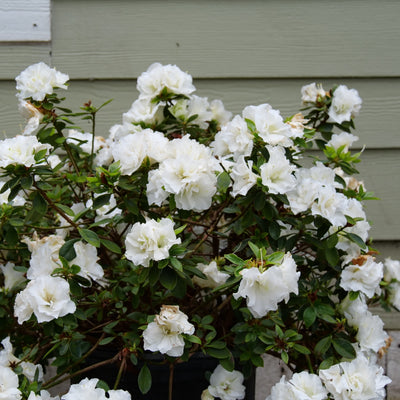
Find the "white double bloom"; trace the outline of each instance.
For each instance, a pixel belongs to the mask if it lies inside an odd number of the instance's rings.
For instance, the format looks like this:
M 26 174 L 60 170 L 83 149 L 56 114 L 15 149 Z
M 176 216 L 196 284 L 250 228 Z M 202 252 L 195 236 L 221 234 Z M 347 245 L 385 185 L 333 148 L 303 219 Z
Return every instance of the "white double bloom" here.
M 236 300 L 241 297 L 246 298 L 247 302 L 247 307 L 255 318 L 260 318 L 268 314 L 269 311 L 275 311 L 278 307 L 278 303 L 283 300 L 288 301 L 291 293 L 298 293 L 298 280 L 301 273 L 296 271 L 296 265 L 290 253 L 287 253 L 284 257 L 281 264 L 269 266 L 265 271 L 261 272 L 259 268 L 255 267 L 241 270 L 242 278 L 237 293 L 232 294 Z
M 173 245 L 181 242 L 180 238 L 177 238 L 174 231 L 173 221 L 167 218 L 163 218 L 158 222 L 154 220 L 149 220 L 144 223 L 135 223 L 126 237 L 125 243 L 126 245 L 126 257 L 136 265 L 141 265 L 148 268 L 150 260 L 159 261 L 169 257 L 169 250 Z
M 188 316 L 179 310 L 179 306 L 169 305 L 163 305 L 159 314 L 155 318 L 153 322 L 149 323 L 143 334 L 144 344 L 144 349 L 154 352 L 158 351 L 163 354 L 166 354 L 173 357 L 178 357 L 183 355 L 185 343 L 182 334 L 193 335 L 195 330 L 194 326 L 188 322 Z
M 45 276 L 41 276 L 36 279 L 30 281 L 25 289 L 17 294 L 15 301 L 14 314 L 18 319 L 18 323 L 21 324 L 29 319 L 33 313 L 36 317 L 38 322 L 47 322 L 64 316 L 70 313 L 74 313 L 76 309 L 76 305 L 70 298 L 68 282 L 59 277 Z

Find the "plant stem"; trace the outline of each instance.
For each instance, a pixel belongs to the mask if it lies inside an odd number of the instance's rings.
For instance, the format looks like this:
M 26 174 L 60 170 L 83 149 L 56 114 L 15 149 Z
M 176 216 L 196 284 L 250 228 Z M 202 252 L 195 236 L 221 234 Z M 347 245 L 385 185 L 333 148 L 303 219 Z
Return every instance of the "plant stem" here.
M 114 390 L 116 390 L 117 389 L 121 379 L 123 371 L 124 371 L 126 364 L 126 357 L 124 356 L 123 355 L 122 359 L 118 372 L 114 385 Z
M 170 363 L 169 368 L 169 387 L 168 400 L 172 400 L 173 386 L 174 368 L 174 364 L 172 363 Z
M 92 171 L 94 156 L 94 150 L 95 132 L 95 121 L 96 113 L 94 112 L 91 113 L 92 119 L 92 140 L 91 147 L 90 164 L 89 168 L 91 172 Z
M 42 189 L 39 188 L 35 182 L 34 185 L 34 186 L 40 193 L 44 198 L 46 201 L 50 206 L 52 208 L 58 212 L 67 222 L 77 229 L 78 229 L 78 225 L 72 220 L 71 220 L 69 216 L 64 213 L 60 208 L 56 206 L 53 202 Z

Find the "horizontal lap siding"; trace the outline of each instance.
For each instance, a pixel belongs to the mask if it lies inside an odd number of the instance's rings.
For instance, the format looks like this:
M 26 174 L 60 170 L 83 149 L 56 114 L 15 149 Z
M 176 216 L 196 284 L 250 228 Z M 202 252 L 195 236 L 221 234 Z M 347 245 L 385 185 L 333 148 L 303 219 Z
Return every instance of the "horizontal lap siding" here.
M 345 1 L 330 2 L 325 0 L 248 0 L 187 0 L 175 1 L 153 0 L 116 1 L 102 0 L 55 0 L 53 8 L 53 62 L 68 71 L 75 78 L 125 78 L 137 77 L 148 65 L 156 60 L 165 63 L 176 63 L 197 77 L 262 77 L 399 76 L 400 54 L 400 42 L 398 38 L 398 17 L 400 13 L 400 2 L 383 0 Z

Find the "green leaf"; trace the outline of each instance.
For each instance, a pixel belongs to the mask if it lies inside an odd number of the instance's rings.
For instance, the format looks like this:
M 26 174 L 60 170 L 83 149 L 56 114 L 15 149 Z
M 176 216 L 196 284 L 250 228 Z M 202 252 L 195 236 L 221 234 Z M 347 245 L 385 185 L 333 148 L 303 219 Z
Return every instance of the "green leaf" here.
M 223 368 L 230 372 L 232 372 L 234 369 L 234 361 L 233 357 L 231 357 L 224 359 L 220 360 L 220 364 L 221 364 Z
M 307 328 L 311 326 L 315 321 L 317 314 L 314 308 L 310 306 L 306 308 L 303 313 L 303 319 Z
M 226 254 L 224 257 L 233 264 L 240 266 L 244 266 L 246 262 L 238 256 L 235 254 Z
M 68 261 L 72 261 L 76 256 L 76 253 L 73 245 L 81 239 L 76 238 L 74 239 L 69 240 L 63 244 L 59 251 L 59 255 L 64 258 Z
M 96 210 L 96 209 L 100 208 L 105 205 L 109 204 L 110 200 L 111 194 L 104 194 L 94 198 L 92 208 Z
M 332 343 L 332 338 L 331 336 L 327 336 L 327 337 L 322 338 L 316 345 L 314 349 L 315 352 L 319 354 L 323 355 L 327 352 L 330 347 Z
M 112 342 L 115 338 L 116 337 L 107 337 L 103 339 L 99 342 L 99 345 L 106 345 Z
M 75 216 L 75 214 L 72 209 L 68 207 L 63 204 L 57 203 L 54 204 L 60 209 L 67 215 L 73 217 Z
M 323 361 L 322 362 L 319 367 L 320 370 L 324 369 L 328 369 L 329 368 L 333 365 L 334 361 L 334 359 L 333 357 L 329 357 Z
M 356 300 L 359 296 L 359 291 L 350 291 L 349 294 L 349 299 L 352 301 Z
M 20 184 L 21 182 L 21 187 L 26 190 L 30 189 L 33 183 L 33 177 L 29 175 L 22 178 Z
M 255 256 L 255 257 L 260 258 L 261 258 L 260 249 L 259 247 L 250 241 L 249 240 L 248 244 Z
M 38 214 L 43 215 L 46 213 L 47 209 L 48 206 L 46 201 L 42 195 L 38 192 L 36 192 L 34 196 L 33 203 L 33 210 Z
M 160 281 L 162 285 L 166 288 L 170 290 L 174 289 L 177 283 L 177 275 L 170 267 L 162 269 L 160 276 Z
M 201 345 L 202 343 L 201 339 L 194 335 L 186 335 L 185 337 L 189 342 Z
M 353 359 L 356 355 L 356 353 L 354 348 L 352 344 L 348 340 L 340 338 L 336 338 L 332 340 L 332 342 L 333 346 L 337 352 L 339 354 L 344 357 L 349 359 Z
M 147 365 L 145 363 L 141 369 L 138 375 L 138 386 L 142 394 L 146 394 L 150 389 L 152 384 L 152 380 L 151 373 Z
M 228 173 L 225 171 L 218 175 L 217 182 L 217 188 L 219 192 L 224 193 L 226 192 L 229 187 L 231 183 L 230 177 Z
M 311 354 L 311 351 L 306 347 L 302 345 L 298 344 L 294 344 L 293 347 L 293 349 L 302 354 L 308 355 L 306 354 Z
M 100 247 L 100 240 L 97 234 L 94 232 L 88 229 L 78 229 L 79 233 L 84 240 L 90 244 L 95 247 Z
M 333 267 L 337 265 L 340 259 L 339 254 L 336 248 L 327 248 L 323 250 L 327 261 L 329 265 Z
M 110 241 L 111 240 L 103 239 L 101 237 L 100 241 L 102 245 L 112 252 L 117 254 L 121 254 L 122 252 L 121 248 L 114 242 Z
M 227 348 L 226 347 L 222 349 L 217 349 L 209 347 L 208 346 L 205 350 L 207 354 L 211 356 L 212 357 L 219 359 L 225 359 L 229 358 L 231 354 Z
M 287 352 L 286 351 L 282 351 L 281 353 L 281 357 L 282 361 L 286 364 L 288 364 L 289 360 L 289 357 Z
M 345 235 L 348 239 L 357 244 L 360 248 L 364 249 L 367 247 L 365 243 L 360 236 L 357 235 L 353 233 L 347 232 L 346 231 Z

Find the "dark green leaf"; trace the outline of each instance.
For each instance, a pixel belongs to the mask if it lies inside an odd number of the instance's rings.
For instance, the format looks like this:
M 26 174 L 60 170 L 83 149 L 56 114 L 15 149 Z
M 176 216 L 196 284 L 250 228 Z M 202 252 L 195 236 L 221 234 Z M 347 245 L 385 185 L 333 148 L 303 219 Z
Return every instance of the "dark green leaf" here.
M 319 354 L 323 355 L 327 352 L 330 347 L 332 342 L 332 338 L 331 336 L 327 336 L 327 337 L 322 338 L 316 345 L 314 349 L 315 352 Z
M 104 194 L 94 198 L 92 207 L 93 209 L 97 209 L 105 205 L 109 204 L 111 195 L 109 194 Z
M 356 355 L 355 349 L 354 348 L 352 344 L 347 340 L 340 338 L 336 338 L 332 340 L 332 342 L 333 346 L 337 352 L 338 353 L 342 356 L 349 359 L 353 359 Z
M 72 261 L 76 256 L 76 253 L 73 245 L 81 239 L 76 238 L 74 239 L 69 240 L 63 244 L 59 251 L 59 255 L 63 257 L 68 261 Z
M 79 229 L 79 233 L 84 240 L 93 246 L 98 247 L 100 247 L 100 240 L 97 234 L 94 232 L 88 229 Z
M 147 365 L 145 363 L 141 369 L 138 376 L 138 386 L 142 394 L 146 394 L 150 389 L 152 384 L 152 380 L 151 373 Z
M 116 337 L 107 337 L 103 339 L 99 342 L 99 345 L 106 345 L 112 342 L 115 338 Z
M 162 285 L 166 288 L 170 290 L 174 289 L 177 283 L 177 274 L 172 269 L 168 267 L 169 268 L 164 268 L 161 272 L 160 277 L 160 281 Z
M 117 254 L 121 254 L 122 252 L 121 248 L 114 242 L 106 239 L 100 239 L 101 244 L 105 247 L 112 252 Z
M 315 321 L 317 315 L 315 309 L 312 307 L 310 306 L 306 308 L 303 313 L 303 319 L 305 323 L 306 327 L 310 327 Z
M 327 261 L 329 265 L 333 267 L 337 265 L 340 259 L 339 254 L 336 248 L 327 248 L 323 250 Z

